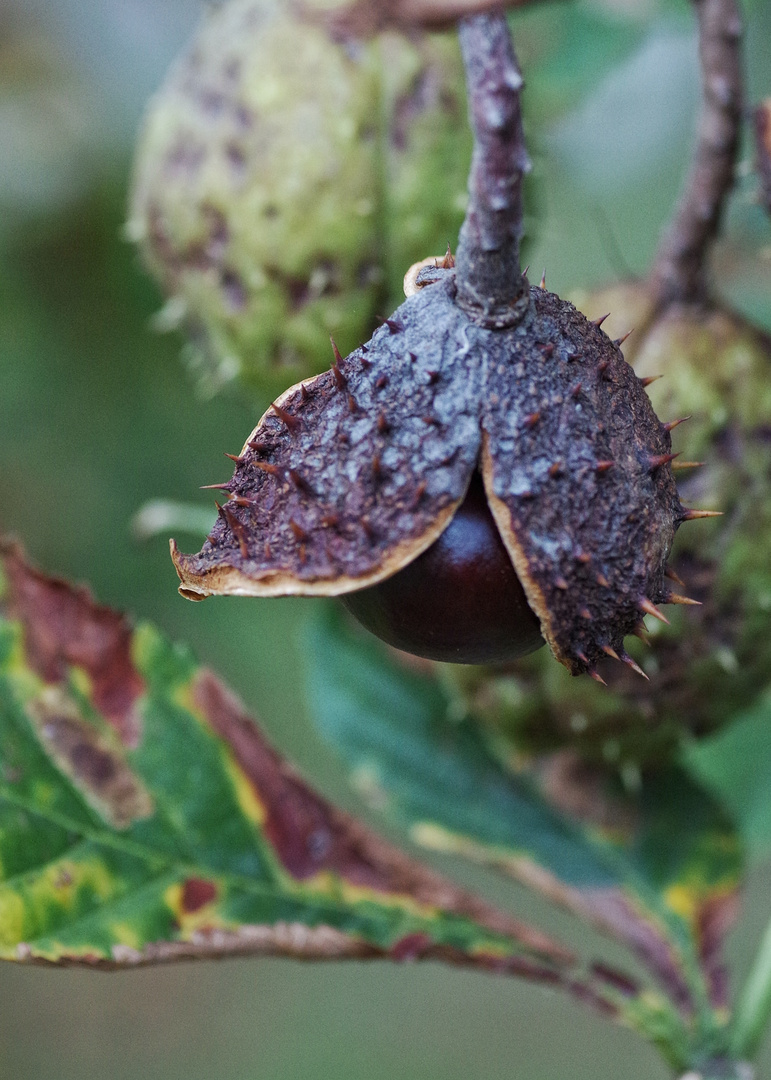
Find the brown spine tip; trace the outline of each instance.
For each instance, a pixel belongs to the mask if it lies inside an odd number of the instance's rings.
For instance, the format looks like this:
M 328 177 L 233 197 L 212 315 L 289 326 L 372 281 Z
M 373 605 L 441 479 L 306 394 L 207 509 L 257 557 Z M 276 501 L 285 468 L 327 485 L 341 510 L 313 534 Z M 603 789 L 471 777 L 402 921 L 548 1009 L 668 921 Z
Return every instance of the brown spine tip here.
M 295 469 L 291 468 L 288 470 L 288 474 L 291 480 L 297 489 L 310 496 L 315 496 L 316 492 L 315 491 L 305 477 Z
M 271 406 L 275 414 L 292 434 L 301 428 L 301 423 L 299 419 L 274 402 Z
M 347 395 L 347 401 L 349 413 L 353 415 L 358 411 L 358 406 L 356 400 L 350 392 Z
M 588 621 L 592 621 L 592 615 L 590 610 L 586 607 L 582 607 L 579 611 L 580 617 Z
M 330 341 L 332 348 L 334 356 L 334 361 L 337 366 L 342 362 L 343 358 L 333 338 L 330 334 Z
M 591 324 L 598 328 L 602 326 L 602 325 L 609 316 L 611 312 L 609 312 L 604 315 L 594 320 L 590 320 Z
M 224 455 L 235 463 L 239 465 L 244 463 L 245 458 L 240 455 L 234 455 L 226 452 Z
M 301 525 L 292 518 L 289 518 L 289 526 L 295 538 L 299 542 L 306 542 L 309 538 L 309 534 Z
M 201 485 L 199 490 L 215 490 L 230 491 L 232 487 L 231 481 L 227 481 L 227 482 L 219 484 L 215 484 Z
M 300 383 L 300 393 L 302 402 L 307 402 L 310 398 L 310 394 L 305 384 L 306 383 Z
M 247 529 L 228 507 L 223 507 L 223 513 L 229 527 L 237 541 L 242 558 L 249 559 L 248 536 Z
M 404 331 L 404 325 L 397 320 L 389 318 L 383 320 L 383 324 L 388 327 L 390 333 L 393 334 L 399 333 Z
M 652 376 L 640 378 L 639 380 L 642 387 L 645 388 L 663 377 L 662 375 L 655 375 L 657 376 Z
M 609 360 L 602 360 L 597 366 L 597 371 L 601 377 L 607 377 L 607 373 L 609 366 Z
M 252 461 L 252 466 L 258 470 L 274 476 L 283 476 L 283 469 L 275 464 L 266 462 Z
M 665 431 L 670 432 L 681 424 L 691 419 L 693 417 L 690 415 L 665 423 L 662 426 Z
M 606 644 L 601 647 L 603 652 L 612 659 L 616 660 L 620 660 L 619 654 L 611 646 Z
M 706 463 L 697 461 L 679 461 L 672 464 L 672 470 L 673 472 L 690 470 L 701 467 Z
M 598 672 L 594 669 L 589 668 L 587 672 L 593 680 L 604 686 L 608 686 L 606 682 Z
M 379 454 L 374 454 L 372 458 L 372 474 L 375 481 L 379 481 L 383 477 L 383 472 L 381 460 Z
M 381 434 L 387 433 L 390 429 L 390 425 L 386 416 L 385 413 L 381 412 L 378 417 L 376 424 L 378 432 Z
M 596 580 L 599 585 L 604 588 L 610 588 L 610 583 L 603 573 L 598 573 L 596 576 Z
M 375 384 L 376 389 L 383 389 L 387 385 L 388 381 L 387 375 L 383 374 L 376 379 Z
M 671 625 L 669 621 L 648 598 L 644 598 L 639 601 L 639 608 L 646 614 L 650 615 L 663 623 L 667 625 Z
M 545 291 L 546 289 L 546 270 L 544 269 L 541 280 L 540 281 L 539 288 Z
M 685 583 L 682 579 L 671 566 L 667 566 L 664 573 L 667 578 L 673 581 L 680 586 L 685 587 Z
M 563 591 L 567 591 L 569 589 L 569 585 L 566 579 L 562 576 L 558 576 L 554 581 L 555 587 Z
M 647 681 L 650 681 L 649 678 L 642 668 L 633 660 L 631 656 L 624 652 L 620 657 L 621 661 L 642 677 Z
M 449 243 L 448 243 L 446 252 L 441 264 L 441 269 L 453 269 L 455 266 L 455 260 Z
M 631 335 L 633 333 L 634 327 L 624 335 L 612 341 L 615 346 L 620 348 Z
M 702 606 L 701 602 L 687 597 L 683 595 L 671 592 L 666 597 L 665 602 L 669 604 L 679 605 Z
M 576 560 L 581 563 L 585 565 L 591 562 L 591 555 L 587 553 L 583 552 L 578 552 L 575 556 Z
M 524 426 L 528 429 L 534 428 L 541 418 L 541 412 L 539 411 L 526 415 L 524 419 Z
M 608 471 L 615 466 L 615 462 L 611 460 L 598 460 L 595 465 L 595 469 L 597 473 L 602 474 Z
M 561 461 L 557 461 L 549 467 L 548 473 L 551 478 L 555 478 L 559 476 L 563 473 L 564 469 L 564 465 Z
M 680 521 L 686 521 L 723 516 L 723 512 L 705 510 L 687 509 L 682 507 L 678 516 Z
M 438 381 L 440 377 L 439 371 L 435 370 L 428 370 L 427 372 L 429 385 L 435 385 Z
M 650 471 L 653 472 L 676 459 L 681 453 L 670 454 L 654 455 L 648 455 L 648 462 Z

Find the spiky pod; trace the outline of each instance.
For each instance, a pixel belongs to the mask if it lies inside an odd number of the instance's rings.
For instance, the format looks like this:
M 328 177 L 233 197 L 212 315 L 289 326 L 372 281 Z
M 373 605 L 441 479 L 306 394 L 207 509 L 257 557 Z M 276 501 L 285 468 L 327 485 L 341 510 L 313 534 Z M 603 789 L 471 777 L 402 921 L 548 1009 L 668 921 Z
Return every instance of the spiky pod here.
M 648 683 L 609 659 L 598 666 L 609 688 L 566 681 L 538 654 L 496 673 L 479 669 L 456 670 L 452 676 L 466 707 L 518 750 L 545 751 L 569 744 L 585 755 L 613 765 L 637 764 L 654 769 L 678 752 L 684 734 L 702 736 L 725 724 L 768 691 L 771 668 L 771 441 L 768 436 L 771 413 L 771 339 L 735 313 L 712 305 L 677 305 L 659 314 L 649 288 L 638 282 L 573 297 L 586 313 L 614 310 L 606 324 L 611 335 L 634 324 L 635 331 L 623 348 L 637 375 L 645 380 L 664 373 L 647 391 L 659 415 L 669 421 L 691 414 L 688 422 L 673 429 L 674 449 L 682 452 L 673 465 L 683 503 L 721 510 L 726 516 L 678 531 L 668 571 L 681 580 L 666 580 L 673 593 L 696 598 L 702 606 L 669 608 L 670 627 L 654 622 L 648 643 L 634 642 L 629 649 L 651 678 Z
M 149 106 L 137 150 L 128 230 L 169 300 L 158 325 L 182 324 L 192 339 L 195 374 L 210 388 L 232 378 L 276 392 L 296 379 L 325 369 L 330 332 L 347 348 L 371 334 L 376 317 L 398 304 L 404 268 L 433 248 L 436 239 L 456 236 L 460 223 L 470 148 L 461 62 L 456 35 L 413 32 L 368 39 L 366 21 L 343 20 L 348 4 L 285 3 L 281 0 L 231 0 L 213 8 Z
M 448 272 L 407 300 L 365 346 L 310 382 L 291 388 L 270 408 L 244 446 L 233 479 L 223 486 L 229 497 L 209 540 L 197 556 L 172 551 L 185 596 L 198 599 L 213 593 L 247 595 L 340 595 L 387 578 L 419 556 L 442 532 L 461 503 L 475 467 L 481 471 L 490 506 L 505 545 L 554 655 L 574 674 L 590 671 L 609 650 L 623 655 L 623 641 L 669 592 L 664 580 L 667 557 L 682 513 L 670 465 L 670 435 L 655 415 L 642 386 L 613 341 L 569 304 L 540 288 L 531 289 L 527 315 L 512 329 L 492 330 L 478 326 L 454 303 L 454 272 Z

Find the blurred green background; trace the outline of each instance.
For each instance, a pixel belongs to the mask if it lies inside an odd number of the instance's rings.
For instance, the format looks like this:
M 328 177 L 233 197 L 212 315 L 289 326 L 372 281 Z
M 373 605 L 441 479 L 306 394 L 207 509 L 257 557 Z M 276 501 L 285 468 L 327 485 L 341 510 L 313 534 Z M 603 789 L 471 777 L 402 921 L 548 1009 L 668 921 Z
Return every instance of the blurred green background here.
M 1 0 L 0 5 L 0 531 L 16 534 L 45 569 L 90 582 L 99 599 L 154 621 L 220 671 L 261 719 L 270 736 L 330 797 L 363 814 L 338 765 L 310 727 L 303 707 L 299 631 L 313 601 L 216 600 L 194 606 L 179 598 L 164 536 L 140 543 L 132 532 L 131 519 L 146 501 L 160 497 L 212 505 L 197 486 L 229 475 L 222 451 L 236 452 L 267 402 L 244 400 L 235 389 L 207 400 L 198 395 L 180 363 L 181 339 L 156 333 L 150 324 L 162 301 L 122 233 L 133 142 L 144 104 L 202 13 L 198 0 Z M 18 1080 L 109 1076 L 115 1080 L 361 1078 L 414 1080 L 521 1077 L 555 1080 L 612 1077 L 655 1080 L 666 1075 L 653 1050 L 546 991 L 438 966 L 306 965 L 284 961 L 236 961 L 112 975 L 0 967 L 0 1077 Z M 538 234 L 530 239 L 530 260 L 557 293 L 644 270 L 683 173 L 697 99 L 696 52 L 688 6 L 668 0 L 584 0 L 569 7 L 550 6 L 518 18 L 518 44 L 530 90 L 527 105 L 540 196 Z M 720 294 L 771 330 L 771 226 L 757 202 L 748 144 L 725 238 L 714 256 Z M 589 937 L 566 918 L 482 872 L 437 859 L 444 870 L 574 941 Z M 752 99 L 771 92 L 771 5 L 765 0 L 748 7 L 748 68 Z M 741 974 L 768 913 L 769 872 L 757 872 L 731 950 L 734 969 Z

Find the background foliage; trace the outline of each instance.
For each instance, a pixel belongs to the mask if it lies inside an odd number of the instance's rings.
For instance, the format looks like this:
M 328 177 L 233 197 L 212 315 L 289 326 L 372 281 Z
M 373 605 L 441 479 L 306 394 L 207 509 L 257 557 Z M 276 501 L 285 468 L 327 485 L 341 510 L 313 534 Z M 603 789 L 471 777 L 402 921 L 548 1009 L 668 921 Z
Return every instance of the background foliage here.
M 138 544 L 130 520 L 141 505 L 155 496 L 195 500 L 200 480 L 220 478 L 222 450 L 235 451 L 264 405 L 230 393 L 202 402 L 181 372 L 179 339 L 155 335 L 149 324 L 161 301 L 121 236 L 132 140 L 143 102 L 198 19 L 198 2 L 14 0 L 0 10 L 0 137 L 9 151 L 0 163 L 0 528 L 18 533 L 41 566 L 91 583 L 101 600 L 152 619 L 216 667 L 259 714 L 272 738 L 334 801 L 362 812 L 339 764 L 312 729 L 301 691 L 306 621 L 314 605 L 301 601 L 212 602 L 193 608 L 178 598 L 164 539 Z M 623 1074 L 629 1079 L 664 1076 L 663 1067 L 630 1034 L 605 1026 L 573 1005 L 537 989 L 437 967 L 335 966 L 312 968 L 275 961 L 228 962 L 222 965 L 102 976 L 0 967 L 0 1076 L 221 1077 L 438 1077 L 534 1075 L 557 1078 Z M 534 140 L 540 224 L 529 255 L 535 266 L 547 265 L 550 287 L 561 293 L 646 266 L 683 169 L 696 98 L 694 41 L 686 3 L 584 3 L 546 9 L 523 17 L 519 51 L 530 86 L 529 121 Z M 771 233 L 747 179 L 735 196 L 729 233 L 716 262 L 721 292 L 771 329 Z M 750 7 L 749 76 L 754 99 L 771 87 L 770 5 L 758 2 Z M 742 971 L 767 911 L 768 873 L 760 868 L 752 885 L 748 912 L 732 943 L 735 968 Z M 575 932 L 567 918 L 516 892 L 517 911 L 568 938 Z M 494 878 L 438 857 L 436 862 L 506 905 L 512 894 Z

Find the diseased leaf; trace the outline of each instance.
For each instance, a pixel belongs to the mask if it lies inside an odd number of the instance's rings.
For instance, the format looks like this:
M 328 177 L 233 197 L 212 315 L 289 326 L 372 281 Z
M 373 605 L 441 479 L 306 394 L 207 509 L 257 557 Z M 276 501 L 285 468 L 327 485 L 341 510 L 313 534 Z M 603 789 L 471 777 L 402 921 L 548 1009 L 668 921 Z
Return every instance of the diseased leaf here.
M 561 984 L 612 1015 L 619 992 L 594 986 L 591 973 L 581 976 L 570 953 L 548 937 L 497 911 L 410 860 L 314 793 L 277 755 L 236 700 L 212 674 L 146 624 L 134 629 L 119 615 L 95 604 L 86 592 L 32 570 L 15 547 L 4 546 L 0 556 L 0 957 L 19 961 L 118 966 L 234 954 L 275 953 L 307 958 L 388 957 L 396 960 L 434 958 Z
M 734 910 L 742 863 L 739 841 L 716 802 L 680 769 L 669 769 L 645 780 L 636 799 L 613 786 L 609 779 L 568 753 L 506 767 L 493 755 L 473 722 L 448 718 L 449 702 L 437 680 L 404 671 L 375 642 L 356 639 L 335 614 L 314 626 L 309 644 L 311 705 L 319 728 L 344 754 L 360 787 L 375 796 L 375 803 L 408 823 L 413 840 L 433 849 L 457 852 L 500 868 L 623 941 L 648 965 L 685 1017 L 717 1038 L 725 1018 L 726 990 L 720 947 Z

